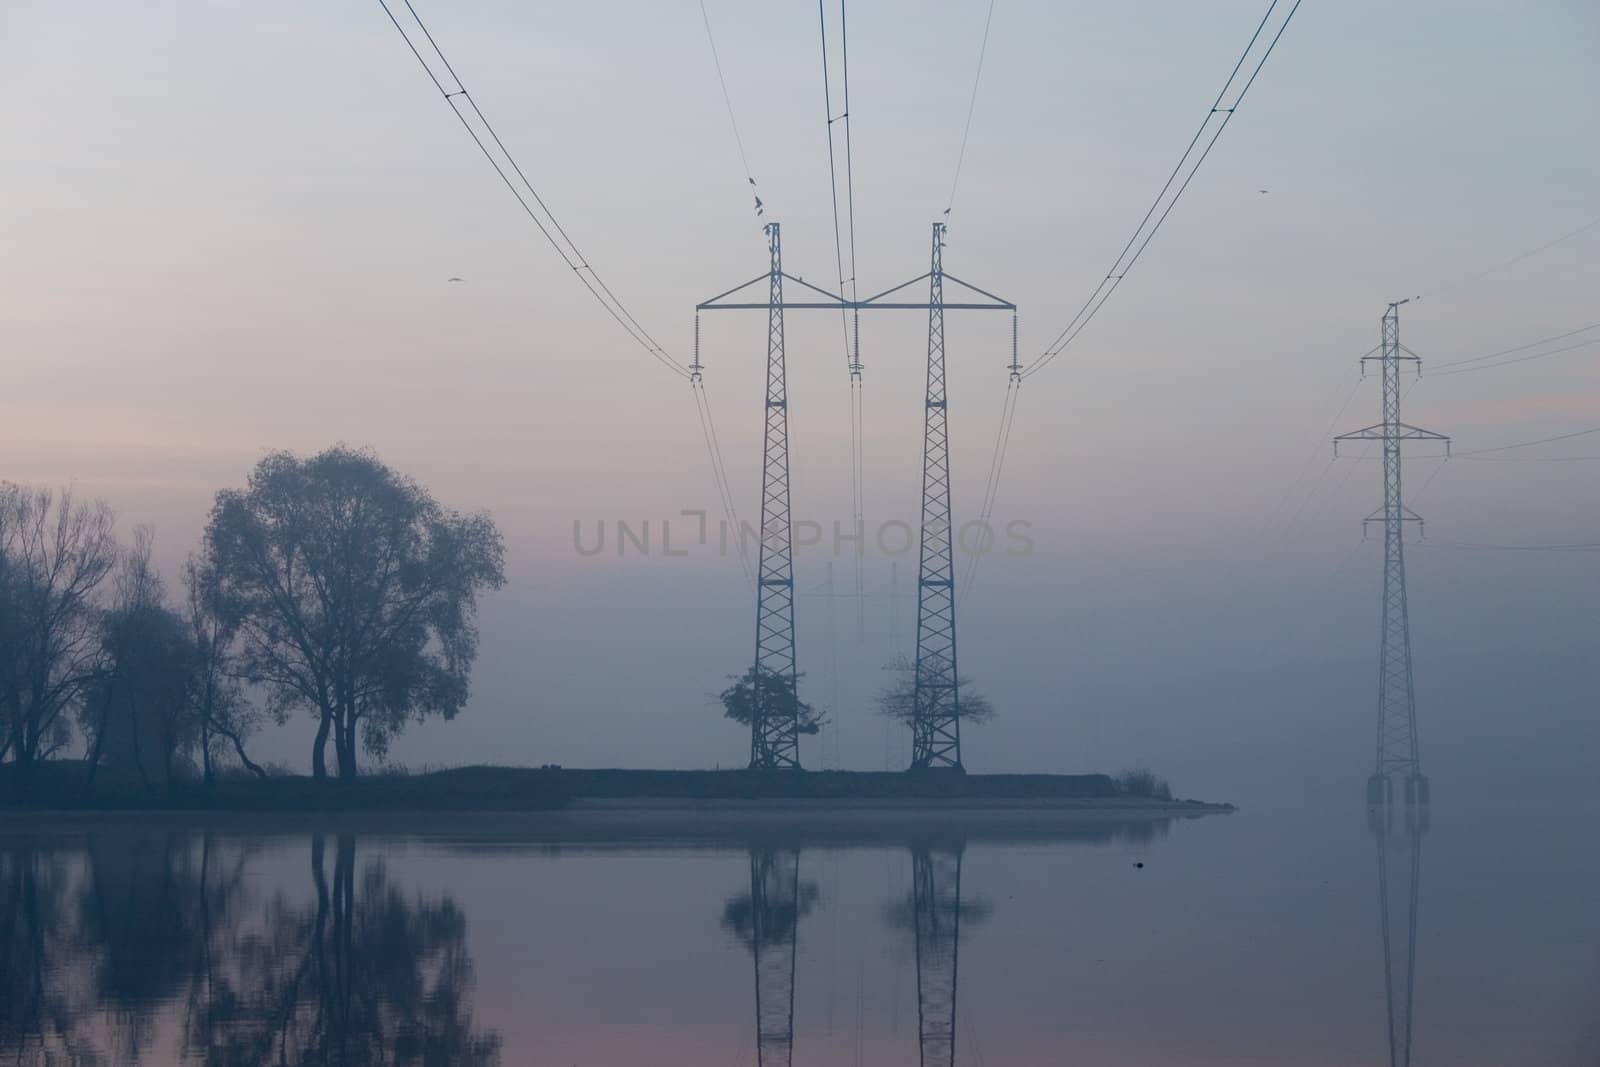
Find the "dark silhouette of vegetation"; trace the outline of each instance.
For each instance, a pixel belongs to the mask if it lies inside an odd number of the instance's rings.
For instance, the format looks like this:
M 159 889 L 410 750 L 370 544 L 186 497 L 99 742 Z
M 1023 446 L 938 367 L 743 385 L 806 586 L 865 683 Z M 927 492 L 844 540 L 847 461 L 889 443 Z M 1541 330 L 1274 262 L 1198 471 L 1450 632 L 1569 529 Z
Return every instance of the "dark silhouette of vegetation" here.
M 1153 774 L 1150 770 L 1141 768 L 1125 770 L 1115 779 L 1119 794 L 1124 796 L 1169 801 L 1173 799 L 1171 790 L 1166 780 Z
M 797 875 L 798 851 L 753 847 L 751 851 L 752 886 L 750 890 L 738 892 L 725 901 L 721 921 L 721 927 L 754 953 L 769 944 L 795 941 L 800 918 L 813 912 L 820 902 L 820 889 L 817 882 L 799 879 Z
M 92 834 L 80 850 L 44 849 L 31 838 L 3 840 L 0 851 L 0 1056 L 9 1062 L 97 1065 L 169 1062 L 153 1041 L 174 1020 L 183 1060 L 228 1067 L 311 1066 L 488 1067 L 499 1062 L 500 1038 L 475 1028 L 471 1013 L 472 963 L 466 951 L 466 919 L 451 900 L 409 899 L 391 884 L 381 862 L 358 869 L 355 837 L 311 838 L 308 896 L 255 899 L 250 891 L 250 848 L 223 847 L 209 836 L 174 833 Z
M 878 713 L 910 728 L 915 718 L 916 669 L 914 663 L 902 656 L 891 668 L 896 672 L 894 682 L 880 692 L 878 699 Z M 970 678 L 958 676 L 958 693 L 957 718 L 964 724 L 982 724 L 990 721 L 998 714 L 988 699 L 974 688 Z
M 114 515 L 105 504 L 0 482 L 0 793 L 22 803 L 82 806 L 109 794 L 112 805 L 127 802 L 129 785 L 188 807 L 193 779 L 240 799 L 236 768 L 255 777 L 264 802 L 301 806 L 302 793 L 267 785 L 268 772 L 248 756 L 247 741 L 270 719 L 284 724 L 293 708 L 309 708 L 318 724 L 312 751 L 313 777 L 327 777 L 326 745 L 332 739 L 340 778 L 355 778 L 358 746 L 380 760 L 407 723 L 433 714 L 451 719 L 464 706 L 478 638 L 474 620 L 478 592 L 503 584 L 502 545 L 487 516 L 461 516 L 443 509 L 420 487 L 366 453 L 337 446 L 305 461 L 281 452 L 260 461 L 245 490 L 218 493 L 202 549 L 183 566 L 181 602 L 174 606 L 152 559 L 152 533 L 140 527 L 126 551 L 116 543 Z M 512 799 L 511 807 L 548 806 L 550 790 L 541 786 Z M 82 763 L 61 759 L 81 742 Z M 84 792 L 69 799 L 62 790 L 69 782 Z
M 101 631 L 94 596 L 117 562 L 113 514 L 105 504 L 80 502 L 70 493 L 0 484 L 0 763 L 15 763 L 17 787 L 26 790 L 35 766 L 65 748 L 72 741 L 71 716 L 86 686 L 100 669 Z
M 422 486 L 390 469 L 370 453 L 337 446 L 305 460 L 280 451 L 259 462 L 245 489 L 219 492 L 206 534 L 206 562 L 226 617 L 238 623 L 244 677 L 266 689 L 275 713 L 308 708 L 318 723 L 312 750 L 313 777 L 327 776 L 326 742 L 333 739 L 340 779 L 356 776 L 358 737 L 368 753 L 381 758 L 407 723 L 431 715 L 453 718 L 465 704 L 478 639 L 474 619 L 478 592 L 503 585 L 503 546 L 497 529 L 486 515 L 463 516 L 440 507 Z
M 201 558 L 191 555 L 184 565 L 184 580 L 186 596 L 185 617 L 194 656 L 188 698 L 199 729 L 203 782 L 211 786 L 230 749 L 240 765 L 258 778 L 266 778 L 266 771 L 248 757 L 243 741 L 260 727 L 267 716 L 244 695 L 237 653 L 238 620 L 230 614 L 219 589 L 214 569 Z
M 133 768 L 144 787 L 173 784 L 200 739 L 196 719 L 192 716 L 189 695 L 196 658 L 184 620 L 166 606 L 164 585 L 150 562 L 151 534 L 147 527 L 137 530 L 133 547 L 124 554 L 116 575 L 114 605 L 100 615 L 100 666 L 85 688 L 78 719 L 89 744 L 89 785 L 103 761 Z
M 825 717 L 812 706 L 798 698 L 797 681 L 803 674 L 797 675 L 794 679 L 768 668 L 753 666 L 742 675 L 729 675 L 733 684 L 717 695 L 726 717 L 748 728 L 753 721 L 759 701 L 763 702 L 769 713 L 782 718 L 794 713 L 798 723 L 798 732 L 803 735 L 816 735 L 826 723 Z

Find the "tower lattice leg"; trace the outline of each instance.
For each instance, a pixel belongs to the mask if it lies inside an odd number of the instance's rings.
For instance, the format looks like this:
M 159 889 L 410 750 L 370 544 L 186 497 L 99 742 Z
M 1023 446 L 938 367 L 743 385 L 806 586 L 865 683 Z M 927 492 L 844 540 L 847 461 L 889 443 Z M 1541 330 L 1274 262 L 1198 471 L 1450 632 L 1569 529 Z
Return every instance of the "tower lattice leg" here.
M 922 494 L 917 636 L 914 683 L 912 769 L 961 768 L 959 684 L 957 665 L 947 398 L 944 343 L 944 280 L 942 262 L 944 224 L 934 223 L 932 237 Z
M 769 242 L 769 325 L 765 403 L 765 437 L 763 459 L 754 674 L 755 707 L 751 723 L 751 767 L 758 769 L 797 769 L 799 765 L 792 534 L 783 303 L 783 281 L 779 224 L 766 225 Z

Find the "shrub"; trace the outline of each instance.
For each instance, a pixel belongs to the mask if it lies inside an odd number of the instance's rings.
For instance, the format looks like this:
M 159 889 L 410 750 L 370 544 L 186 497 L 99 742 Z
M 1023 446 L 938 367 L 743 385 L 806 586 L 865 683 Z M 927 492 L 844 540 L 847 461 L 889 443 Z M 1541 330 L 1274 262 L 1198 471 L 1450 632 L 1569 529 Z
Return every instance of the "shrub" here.
M 1168 801 L 1173 797 L 1168 782 L 1144 768 L 1124 770 L 1117 778 L 1116 782 L 1119 793 L 1124 796 L 1145 798 Z

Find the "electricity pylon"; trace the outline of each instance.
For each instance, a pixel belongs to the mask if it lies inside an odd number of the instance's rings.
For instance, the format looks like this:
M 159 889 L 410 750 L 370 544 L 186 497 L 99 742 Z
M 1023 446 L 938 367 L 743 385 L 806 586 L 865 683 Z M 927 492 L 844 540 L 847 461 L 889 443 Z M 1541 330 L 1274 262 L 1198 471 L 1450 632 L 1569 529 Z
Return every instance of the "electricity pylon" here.
M 863 299 L 849 299 L 783 272 L 777 222 L 765 226 L 769 244 L 769 271 L 696 305 L 696 356 L 692 372 L 699 375 L 699 312 L 766 309 L 769 323 L 755 668 L 756 705 L 752 719 L 751 767 L 756 768 L 798 768 L 798 703 L 795 651 L 794 598 L 783 317 L 785 310 L 849 311 L 888 310 L 928 310 L 930 317 L 927 414 L 925 421 L 921 575 L 919 581 L 918 665 L 913 767 L 961 767 L 955 675 L 954 597 L 945 398 L 943 324 L 945 311 L 1010 311 L 1013 318 L 1013 374 L 1015 370 L 1016 304 L 942 271 L 943 224 L 935 223 L 931 271 Z M 931 282 L 928 301 L 910 301 L 896 295 L 926 279 Z M 859 381 L 862 367 L 857 323 L 849 368 L 852 381 Z M 739 295 L 766 280 L 769 298 L 764 303 Z M 803 290 L 801 300 L 785 300 L 785 279 Z M 962 294 L 952 303 L 944 299 L 946 280 Z
M 1399 307 L 1409 301 L 1391 302 L 1382 318 L 1380 355 L 1363 357 L 1363 363 L 1376 358 L 1382 367 L 1382 422 L 1335 438 L 1335 443 L 1355 440 L 1382 441 L 1384 499 L 1382 507 L 1363 522 L 1383 522 L 1385 547 L 1382 601 L 1376 765 L 1368 787 L 1369 805 L 1388 805 L 1393 799 L 1393 777 L 1402 777 L 1407 805 L 1428 803 L 1428 784 L 1420 769 L 1404 559 L 1404 527 L 1407 522 L 1421 523 L 1420 517 L 1402 502 L 1402 441 L 1415 440 L 1445 442 L 1447 450 L 1449 437 L 1401 422 L 1400 363 L 1411 362 L 1420 370 L 1420 358 L 1399 343 Z
M 794 622 L 794 592 L 783 305 L 783 277 L 779 223 L 773 222 L 766 225 L 770 256 L 765 419 L 757 589 L 756 641 L 752 685 L 753 704 L 750 767 L 760 769 L 798 769 L 798 703 Z
M 1428 808 L 1419 805 L 1405 809 L 1403 829 L 1395 831 L 1392 807 L 1369 807 L 1369 824 L 1376 837 L 1388 1048 L 1390 1067 L 1409 1067 L 1411 1062 L 1422 835 L 1428 830 Z M 1390 878 L 1403 869 L 1407 876 L 1403 884 Z
M 959 680 L 957 672 L 947 395 L 945 369 L 942 253 L 945 225 L 936 221 L 932 229 L 921 518 L 917 637 L 914 682 L 912 769 L 945 767 L 961 770 Z

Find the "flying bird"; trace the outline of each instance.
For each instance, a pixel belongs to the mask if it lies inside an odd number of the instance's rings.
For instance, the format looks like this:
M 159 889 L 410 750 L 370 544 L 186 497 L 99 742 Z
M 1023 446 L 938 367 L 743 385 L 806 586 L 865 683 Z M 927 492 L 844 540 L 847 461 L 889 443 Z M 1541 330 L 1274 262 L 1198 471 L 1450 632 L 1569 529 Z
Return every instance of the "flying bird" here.
M 464 282 L 464 279 L 458 276 L 453 276 L 449 278 L 448 277 L 447 282 L 452 283 L 460 283 Z
M 1261 194 L 1267 194 L 1270 190 L 1262 188 L 1257 191 Z

